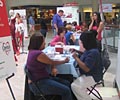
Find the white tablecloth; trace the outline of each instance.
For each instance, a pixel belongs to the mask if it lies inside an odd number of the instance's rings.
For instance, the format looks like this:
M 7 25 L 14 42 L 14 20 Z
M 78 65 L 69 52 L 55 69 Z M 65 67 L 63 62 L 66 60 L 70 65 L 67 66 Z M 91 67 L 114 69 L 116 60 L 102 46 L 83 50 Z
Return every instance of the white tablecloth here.
M 60 54 L 63 56 L 70 56 L 70 61 L 67 63 L 59 65 L 56 66 L 58 70 L 58 73 L 61 74 L 71 74 L 75 77 L 78 77 L 78 75 L 75 68 L 73 64 L 75 60 L 73 58 L 70 54 L 68 55 Z M 53 51 L 54 49 L 54 47 L 49 46 L 47 47 L 42 51 L 45 52 L 46 54 L 50 51 Z M 79 46 L 69 46 L 69 48 L 74 48 L 78 50 L 79 50 Z

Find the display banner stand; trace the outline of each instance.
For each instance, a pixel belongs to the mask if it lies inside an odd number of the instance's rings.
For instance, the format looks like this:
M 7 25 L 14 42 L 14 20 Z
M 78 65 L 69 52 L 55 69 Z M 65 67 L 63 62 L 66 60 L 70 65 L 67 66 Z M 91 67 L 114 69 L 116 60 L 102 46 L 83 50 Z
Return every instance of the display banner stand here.
M 7 83 L 10 91 L 12 95 L 13 99 L 14 100 L 16 100 L 10 84 L 9 79 L 15 75 L 14 73 L 16 72 L 16 65 L 14 55 L 12 40 L 11 36 L 10 32 L 11 34 L 10 28 L 10 24 L 8 24 L 8 18 L 6 8 L 5 1 L 7 0 L 0 0 L 0 82 L 2 82 L 2 80 L 6 80 Z M 2 87 L 3 89 L 5 88 L 3 87 Z M 7 97 L 7 94 L 6 95 Z M 5 100 L 5 97 L 4 98 Z
M 13 100 L 16 100 L 13 92 L 10 84 L 9 79 L 14 76 L 14 72 L 13 74 L 6 78 L 7 83 L 10 91 L 13 98 Z

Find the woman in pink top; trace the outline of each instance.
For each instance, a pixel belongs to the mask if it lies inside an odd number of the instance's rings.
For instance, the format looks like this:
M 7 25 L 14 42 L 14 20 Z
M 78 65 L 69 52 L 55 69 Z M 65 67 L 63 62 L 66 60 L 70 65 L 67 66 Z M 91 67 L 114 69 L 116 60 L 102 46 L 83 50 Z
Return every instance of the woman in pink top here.
M 101 47 L 100 52 L 102 48 L 101 43 L 102 37 L 102 33 L 101 35 L 104 25 L 103 21 L 101 20 L 100 13 L 98 12 L 93 12 L 91 19 L 92 20 L 89 26 L 89 30 L 96 30 L 98 33 L 96 37 L 98 41 L 98 45 L 100 49 Z
M 89 26 L 89 30 L 95 30 L 99 33 L 98 34 L 96 38 L 100 41 L 102 40 L 101 32 L 102 32 L 104 25 L 101 19 L 100 14 L 99 12 L 93 12 L 91 19 L 92 20 Z
M 61 45 L 65 45 L 66 43 L 65 35 L 66 29 L 63 27 L 59 27 L 58 29 L 58 33 L 57 34 L 52 40 L 50 43 L 50 46 Z

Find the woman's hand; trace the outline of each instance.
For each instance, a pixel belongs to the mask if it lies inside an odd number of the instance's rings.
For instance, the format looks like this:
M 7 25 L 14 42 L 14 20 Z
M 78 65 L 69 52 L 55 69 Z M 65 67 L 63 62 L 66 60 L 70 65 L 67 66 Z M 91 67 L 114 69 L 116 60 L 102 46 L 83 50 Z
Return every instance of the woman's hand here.
M 94 18 L 95 17 L 91 16 L 91 21 L 94 22 Z
M 58 73 L 57 67 L 56 69 L 55 67 L 51 69 L 51 75 L 56 76 Z
M 62 42 L 57 42 L 56 45 L 59 45 L 64 46 L 64 43 Z
M 73 59 L 74 58 L 78 57 L 77 53 L 75 51 L 72 55 Z
M 76 49 L 72 48 L 71 47 L 69 51 L 72 53 L 76 51 Z
M 68 63 L 69 61 L 69 57 L 66 57 L 64 61 L 66 62 L 64 63 Z

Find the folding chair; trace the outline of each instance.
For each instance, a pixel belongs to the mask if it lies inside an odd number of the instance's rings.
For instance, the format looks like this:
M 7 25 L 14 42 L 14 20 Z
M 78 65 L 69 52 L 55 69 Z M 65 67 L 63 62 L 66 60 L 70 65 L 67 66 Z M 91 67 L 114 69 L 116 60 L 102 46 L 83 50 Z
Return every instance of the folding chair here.
M 26 69 L 24 69 L 27 77 L 28 79 L 29 80 L 33 83 L 30 83 L 31 86 L 29 88 L 30 90 L 34 95 L 37 100 L 55 100 L 56 95 L 45 95 L 39 88 L 36 82 L 32 82 L 32 76 L 30 72 L 28 70 L 26 65 L 25 68 Z
M 92 94 L 100 100 L 103 100 L 102 97 L 99 92 L 95 89 L 96 87 L 97 86 L 101 84 L 102 84 L 103 88 L 105 86 L 104 83 L 104 79 L 102 78 L 102 79 L 93 86 L 92 86 L 89 88 L 86 89 L 89 91 L 89 95 Z M 109 59 L 109 63 L 105 64 L 103 64 L 103 68 L 102 77 L 103 77 L 106 72 L 110 66 L 111 62 Z M 93 90 L 97 92 L 95 93 L 99 94 L 97 96 L 93 91 Z

